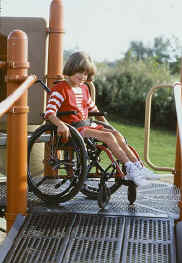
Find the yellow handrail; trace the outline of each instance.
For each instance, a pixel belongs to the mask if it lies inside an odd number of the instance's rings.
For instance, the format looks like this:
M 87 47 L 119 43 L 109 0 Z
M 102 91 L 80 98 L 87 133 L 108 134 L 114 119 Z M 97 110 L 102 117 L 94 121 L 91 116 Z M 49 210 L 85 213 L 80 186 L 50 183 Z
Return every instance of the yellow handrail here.
M 21 84 L 17 90 L 16 90 L 4 100 L 0 103 L 0 119 L 13 105 L 22 95 L 37 79 L 37 76 L 35 75 L 29 75 L 31 76 L 27 77 L 25 81 Z
M 174 86 L 170 85 L 160 85 L 152 88 L 151 89 L 148 93 L 146 99 L 145 116 L 145 128 L 144 145 L 144 159 L 147 164 L 152 168 L 155 170 L 162 171 L 166 171 L 173 172 L 173 174 L 175 170 L 174 168 L 164 167 L 159 167 L 154 165 L 149 159 L 149 148 L 150 130 L 151 110 L 151 106 L 152 96 L 157 89 L 162 88 L 174 88 Z

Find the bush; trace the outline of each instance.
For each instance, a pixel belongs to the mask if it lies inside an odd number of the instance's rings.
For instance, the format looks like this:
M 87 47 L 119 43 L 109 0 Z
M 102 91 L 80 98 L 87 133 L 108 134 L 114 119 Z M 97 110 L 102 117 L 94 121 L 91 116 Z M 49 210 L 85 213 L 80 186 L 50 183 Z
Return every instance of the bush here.
M 143 123 L 145 116 L 145 101 L 148 91 L 154 86 L 166 83 L 171 84 L 172 78 L 166 65 L 159 66 L 155 61 L 155 63 L 151 60 L 136 62 L 126 61 L 118 62 L 111 70 L 101 74 L 98 73 L 97 79 L 95 80 L 96 92 L 97 90 L 96 102 L 99 108 L 110 113 L 120 115 L 121 119 L 127 119 L 136 122 Z M 170 129 L 176 129 L 176 113 L 174 104 L 173 91 L 167 88 L 163 89 L 161 87 L 154 95 L 152 99 L 152 113 L 151 124 L 155 126 L 166 127 Z

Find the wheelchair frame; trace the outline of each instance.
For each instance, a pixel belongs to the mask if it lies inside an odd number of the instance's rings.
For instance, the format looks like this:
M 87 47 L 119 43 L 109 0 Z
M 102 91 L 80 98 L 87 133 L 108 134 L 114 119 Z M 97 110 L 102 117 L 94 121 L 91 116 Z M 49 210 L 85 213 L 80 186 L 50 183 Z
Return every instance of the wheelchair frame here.
M 128 186 L 128 199 L 130 205 L 134 203 L 136 199 L 136 185 L 131 181 L 124 179 L 125 173 L 125 167 L 116 160 L 107 145 L 93 138 L 83 138 L 77 130 L 73 126 L 66 124 L 69 128 L 71 137 L 68 143 L 64 144 L 62 141 L 60 136 L 57 136 L 57 128 L 52 124 L 48 123 L 41 126 L 34 131 L 28 142 L 28 179 L 29 191 L 33 191 L 38 197 L 44 201 L 54 203 L 61 203 L 72 199 L 80 191 L 89 198 L 98 200 L 98 204 L 100 208 L 104 208 L 108 203 L 112 194 L 118 190 L 123 185 Z M 32 170 L 32 160 L 33 152 L 40 147 L 40 142 L 42 149 L 42 159 L 40 163 L 42 165 L 41 174 L 34 174 Z M 100 124 L 112 130 L 111 126 L 99 121 L 93 121 Z M 140 161 L 140 159 L 136 151 L 130 145 L 129 147 Z M 63 113 L 61 114 L 70 114 L 70 112 Z

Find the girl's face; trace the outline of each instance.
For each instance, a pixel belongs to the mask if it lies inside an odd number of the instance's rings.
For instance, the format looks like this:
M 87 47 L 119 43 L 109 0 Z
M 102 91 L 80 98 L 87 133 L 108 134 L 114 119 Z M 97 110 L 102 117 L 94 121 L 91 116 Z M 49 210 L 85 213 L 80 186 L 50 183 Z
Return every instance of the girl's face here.
M 84 83 L 87 79 L 88 78 L 88 74 L 85 72 L 80 72 L 76 73 L 73 75 L 69 77 L 70 81 L 72 86 L 79 86 Z

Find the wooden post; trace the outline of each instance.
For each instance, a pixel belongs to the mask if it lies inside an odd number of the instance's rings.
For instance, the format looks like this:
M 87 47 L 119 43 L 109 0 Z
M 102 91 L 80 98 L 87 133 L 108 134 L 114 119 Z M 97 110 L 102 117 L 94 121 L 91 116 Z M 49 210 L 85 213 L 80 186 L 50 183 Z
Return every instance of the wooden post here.
M 17 102 L 13 106 L 8 113 L 8 136 L 7 159 L 7 210 L 6 214 L 7 224 L 7 231 L 9 231 L 18 213 L 25 215 L 26 214 L 27 206 L 27 114 L 28 110 L 27 101 L 27 91 L 26 91 Z M 28 60 L 28 40 L 27 36 L 24 32 L 19 30 L 15 30 L 10 33 L 8 37 L 7 48 L 7 94 L 9 95 L 16 90 L 19 85 L 27 78 L 29 65 Z

